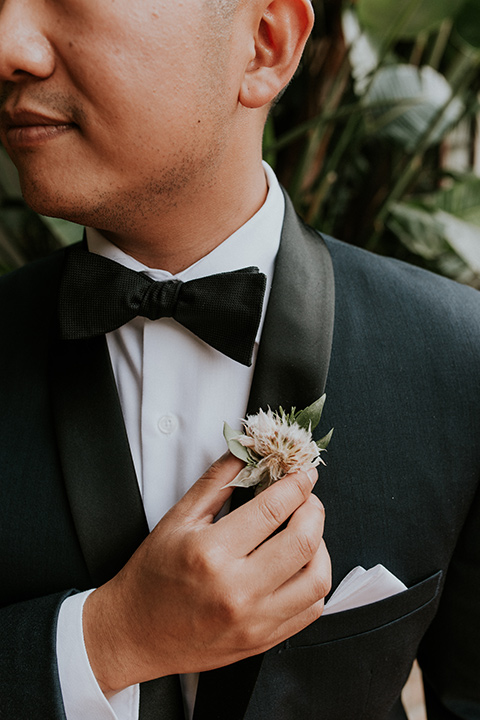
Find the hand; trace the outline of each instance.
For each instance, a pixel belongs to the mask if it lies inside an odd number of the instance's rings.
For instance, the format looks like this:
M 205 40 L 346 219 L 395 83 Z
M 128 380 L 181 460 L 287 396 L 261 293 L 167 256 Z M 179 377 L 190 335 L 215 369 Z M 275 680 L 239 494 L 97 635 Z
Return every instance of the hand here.
M 233 490 L 225 487 L 241 469 L 242 463 L 229 454 L 214 464 L 190 490 L 162 519 L 125 566 L 114 578 L 89 596 L 84 608 L 84 635 L 89 659 L 100 686 L 107 696 L 135 683 L 170 674 L 202 671 L 225 665 L 269 649 L 307 626 L 321 615 L 324 598 L 330 587 L 330 561 L 323 539 L 324 510 L 322 504 L 311 492 L 317 477 L 316 470 L 289 475 L 217 522 L 212 522 Z M 287 526 L 272 535 L 288 519 Z

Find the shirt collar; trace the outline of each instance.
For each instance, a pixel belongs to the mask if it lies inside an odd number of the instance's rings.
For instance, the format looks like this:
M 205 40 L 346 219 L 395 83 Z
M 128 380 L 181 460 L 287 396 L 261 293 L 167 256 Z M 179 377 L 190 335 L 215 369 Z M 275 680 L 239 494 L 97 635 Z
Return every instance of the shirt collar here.
M 93 228 L 86 228 L 87 245 L 90 251 L 108 258 L 138 272 L 142 272 L 154 280 L 162 281 L 174 278 L 185 281 L 218 273 L 236 270 L 249 266 L 255 266 L 267 276 L 267 287 L 263 309 L 263 314 L 259 329 L 258 340 L 262 327 L 273 277 L 275 260 L 279 247 L 285 211 L 285 200 L 276 176 L 270 166 L 263 162 L 268 185 L 267 199 L 256 214 L 234 233 L 212 251 L 192 265 L 175 275 L 161 269 L 150 268 L 122 251 Z

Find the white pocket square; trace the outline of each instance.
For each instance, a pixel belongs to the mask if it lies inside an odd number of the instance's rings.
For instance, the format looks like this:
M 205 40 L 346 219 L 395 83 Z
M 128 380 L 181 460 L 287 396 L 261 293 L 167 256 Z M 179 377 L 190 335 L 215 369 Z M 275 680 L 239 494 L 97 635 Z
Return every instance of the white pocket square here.
M 382 600 L 408 589 L 400 580 L 382 565 L 379 564 L 368 570 L 360 566 L 353 569 L 342 581 L 325 605 L 323 615 L 330 614 L 358 607 Z

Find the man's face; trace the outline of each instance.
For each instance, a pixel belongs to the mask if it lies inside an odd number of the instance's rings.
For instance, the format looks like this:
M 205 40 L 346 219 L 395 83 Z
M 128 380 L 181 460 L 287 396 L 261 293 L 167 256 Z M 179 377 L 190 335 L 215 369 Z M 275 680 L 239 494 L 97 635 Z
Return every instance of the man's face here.
M 220 157 L 237 98 L 230 71 L 232 64 L 224 52 L 228 46 L 227 29 L 224 37 L 214 43 L 203 0 L 11 0 L 0 0 L 0 70 L 1 92 L 0 137 L 19 170 L 25 197 L 36 210 L 106 229 L 127 228 L 135 213 L 148 212 L 153 202 L 174 204 L 182 191 L 206 181 Z

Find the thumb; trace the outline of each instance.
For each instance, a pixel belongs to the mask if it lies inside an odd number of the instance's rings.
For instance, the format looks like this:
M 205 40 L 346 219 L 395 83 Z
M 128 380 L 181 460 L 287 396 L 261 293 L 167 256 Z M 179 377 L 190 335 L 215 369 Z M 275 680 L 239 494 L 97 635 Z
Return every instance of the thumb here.
M 227 452 L 212 464 L 208 469 L 177 504 L 177 508 L 193 519 L 215 517 L 233 492 L 233 487 L 226 487 L 244 467 L 245 463 Z

